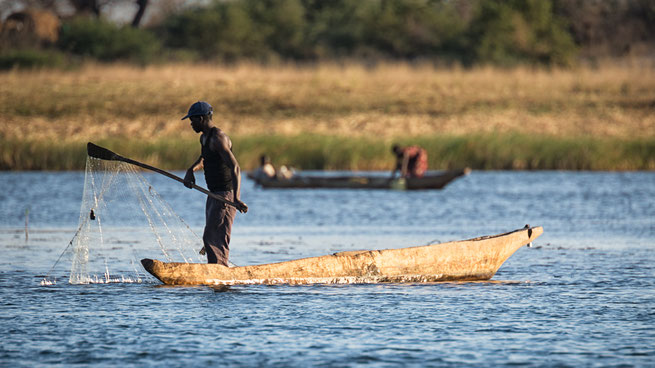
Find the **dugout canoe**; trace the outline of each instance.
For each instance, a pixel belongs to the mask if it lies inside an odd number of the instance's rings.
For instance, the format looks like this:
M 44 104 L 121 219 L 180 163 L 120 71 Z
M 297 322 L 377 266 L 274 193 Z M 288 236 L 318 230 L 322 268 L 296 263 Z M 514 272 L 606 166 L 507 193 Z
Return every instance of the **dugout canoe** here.
M 471 170 L 468 167 L 463 169 L 453 170 L 435 173 L 436 172 L 429 172 L 424 176 L 420 178 L 399 178 L 393 180 L 387 177 L 364 175 L 324 176 L 315 176 L 298 174 L 288 179 L 261 179 L 249 174 L 248 177 L 256 182 L 255 183 L 263 188 L 291 189 L 296 188 L 314 189 L 318 188 L 333 189 L 391 189 L 402 190 L 441 189 L 454 180 L 462 176 L 469 174 Z
M 349 251 L 276 263 L 248 266 L 230 267 L 214 264 L 186 263 L 165 263 L 157 260 L 147 259 L 141 260 L 142 265 L 148 272 L 167 285 L 227 285 L 250 284 L 319 284 L 342 283 L 404 283 L 489 280 L 509 257 L 522 246 L 530 243 L 543 232 L 542 227 L 529 227 L 498 235 L 478 237 L 473 239 L 406 248 L 379 250 Z

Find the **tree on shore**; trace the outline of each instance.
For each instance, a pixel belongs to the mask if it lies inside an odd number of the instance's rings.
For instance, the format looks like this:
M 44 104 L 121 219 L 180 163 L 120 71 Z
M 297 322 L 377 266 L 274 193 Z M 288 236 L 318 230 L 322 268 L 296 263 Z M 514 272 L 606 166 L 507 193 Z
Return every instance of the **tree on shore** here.
M 555 66 L 573 65 L 582 58 L 589 60 L 600 58 L 653 55 L 655 51 L 655 7 L 653 0 L 615 0 L 597 1 L 575 0 L 239 0 L 65 0 L 0 0 L 0 14 L 30 7 L 59 14 L 62 23 L 59 40 L 51 49 L 64 57 L 96 58 L 102 61 L 128 60 L 146 63 L 154 60 L 175 61 L 231 62 L 245 60 L 267 63 L 280 61 L 311 62 L 326 60 L 362 60 L 369 64 L 384 60 L 394 60 L 430 62 L 436 65 L 469 65 L 490 64 L 508 66 L 523 64 Z M 110 20 L 117 10 L 129 9 L 131 20 L 122 25 Z M 141 26 L 148 10 L 148 26 Z M 5 57 L 10 49 L 5 47 L 0 56 Z M 10 59 L 2 65 L 13 65 Z

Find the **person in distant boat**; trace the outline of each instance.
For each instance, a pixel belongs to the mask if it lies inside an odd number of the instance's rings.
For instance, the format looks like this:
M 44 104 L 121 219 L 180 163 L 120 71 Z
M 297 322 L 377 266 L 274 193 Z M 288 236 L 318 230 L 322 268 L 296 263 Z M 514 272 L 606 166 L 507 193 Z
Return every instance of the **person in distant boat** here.
M 209 190 L 213 193 L 235 203 L 237 207 L 230 206 L 212 197 L 207 198 L 205 213 L 206 221 L 203 236 L 204 249 L 207 256 L 208 263 L 216 263 L 228 266 L 229 246 L 234 218 L 237 210 L 243 213 L 247 212 L 248 206 L 240 200 L 240 167 L 232 151 L 232 143 L 229 137 L 212 123 L 213 110 L 209 102 L 199 101 L 192 105 L 182 120 L 189 118 L 191 127 L 196 133 L 200 133 L 201 155 L 187 170 L 184 180 L 184 185 L 190 188 L 195 184 L 194 170 L 204 169 L 206 182 Z
M 422 177 L 427 169 L 427 154 L 426 150 L 418 146 L 414 146 L 402 147 L 396 144 L 392 147 L 392 151 L 396 156 L 396 164 L 391 176 L 392 179 L 395 178 L 397 173 L 400 172 L 402 178 Z
M 276 169 L 272 164 L 269 157 L 266 155 L 260 155 L 260 167 L 256 169 L 252 172 L 251 177 L 256 180 L 270 180 L 275 179 L 276 175 Z
M 277 175 L 277 179 L 286 180 L 288 180 L 292 178 L 295 174 L 295 170 L 292 168 L 285 166 L 287 165 L 282 165 L 278 171 Z

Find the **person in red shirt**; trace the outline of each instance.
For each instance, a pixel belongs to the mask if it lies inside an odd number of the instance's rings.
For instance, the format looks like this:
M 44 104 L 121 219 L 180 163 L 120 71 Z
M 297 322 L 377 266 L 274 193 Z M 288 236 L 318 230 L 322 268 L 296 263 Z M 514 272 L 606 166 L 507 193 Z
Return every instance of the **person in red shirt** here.
M 402 147 L 398 145 L 393 145 L 392 150 L 396 157 L 396 164 L 391 177 L 394 178 L 399 170 L 402 178 L 422 177 L 427 169 L 427 154 L 426 150 L 418 146 L 414 146 Z

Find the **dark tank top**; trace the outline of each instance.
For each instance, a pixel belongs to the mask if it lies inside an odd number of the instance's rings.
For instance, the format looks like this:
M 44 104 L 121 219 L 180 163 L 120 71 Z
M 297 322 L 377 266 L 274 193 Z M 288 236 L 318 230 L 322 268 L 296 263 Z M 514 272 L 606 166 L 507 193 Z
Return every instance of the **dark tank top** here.
M 204 145 L 201 138 L 201 144 L 202 148 L 201 153 L 203 158 L 203 162 L 205 177 L 208 188 L 211 192 L 228 191 L 233 190 L 232 179 L 232 170 L 218 153 L 211 150 L 208 145 L 210 137 L 217 137 L 217 128 L 213 127 L 205 140 Z

